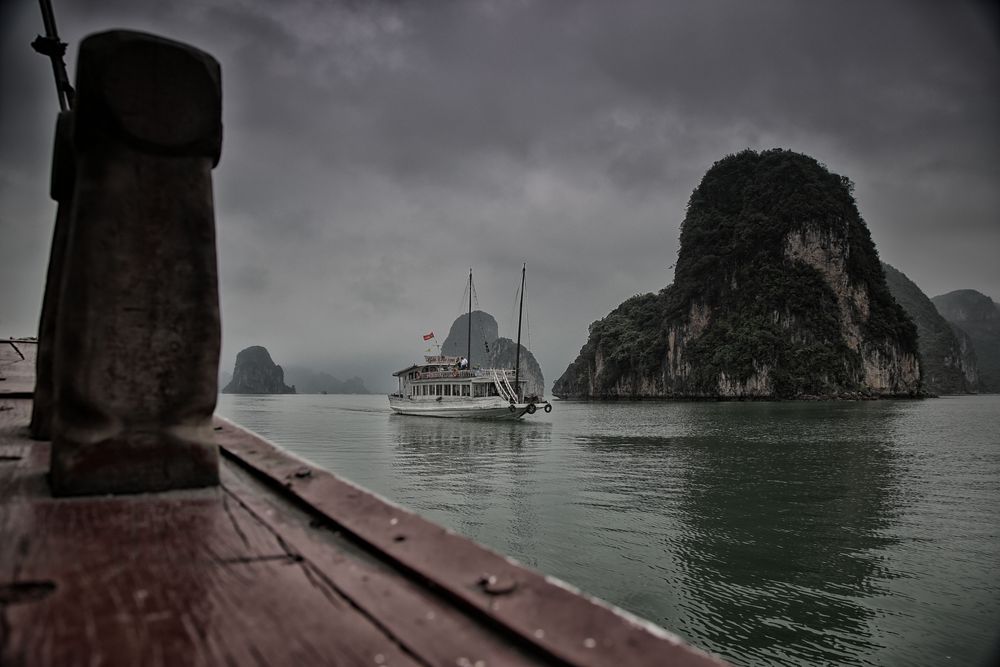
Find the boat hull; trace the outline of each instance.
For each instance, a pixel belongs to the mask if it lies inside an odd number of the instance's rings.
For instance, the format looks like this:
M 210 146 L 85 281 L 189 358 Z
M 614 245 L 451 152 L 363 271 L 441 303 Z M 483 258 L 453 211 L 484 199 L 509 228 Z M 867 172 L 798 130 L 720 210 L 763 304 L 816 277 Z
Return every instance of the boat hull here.
M 457 402 L 453 403 L 433 401 L 420 401 L 390 396 L 389 401 L 390 407 L 395 413 L 404 415 L 446 418 L 480 419 L 489 420 L 514 420 L 519 419 L 527 413 L 530 404 L 526 403 L 515 404 L 512 410 L 510 405 L 501 402 L 493 401 L 487 404 L 471 404 L 467 402 Z

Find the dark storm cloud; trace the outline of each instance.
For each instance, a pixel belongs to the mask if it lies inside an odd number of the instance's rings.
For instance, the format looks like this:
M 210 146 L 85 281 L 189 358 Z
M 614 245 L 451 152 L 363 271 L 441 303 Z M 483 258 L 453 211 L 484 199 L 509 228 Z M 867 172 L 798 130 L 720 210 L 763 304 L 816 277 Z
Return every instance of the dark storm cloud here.
M 670 282 L 679 226 L 689 194 L 711 162 L 739 149 L 780 146 L 808 153 L 856 182 L 859 204 L 884 259 L 902 269 L 931 295 L 968 286 L 1000 297 L 997 265 L 1000 158 L 997 15 L 985 4 L 924 2 L 580 2 L 262 3 L 216 0 L 202 3 L 130 2 L 56 3 L 61 27 L 73 53 L 82 35 L 115 25 L 150 30 L 207 48 L 223 63 L 225 146 L 215 177 L 227 364 L 240 346 L 262 342 L 284 363 L 330 360 L 334 371 L 363 374 L 369 382 L 420 352 L 420 332 L 446 329 L 458 311 L 464 271 L 475 266 L 481 303 L 511 336 L 508 309 L 521 260 L 528 262 L 534 348 L 550 381 L 564 369 L 584 341 L 587 325 L 635 292 L 655 290 Z M 25 47 L 40 26 L 31 3 L 15 8 L 4 4 L 0 81 L 0 218 L 4 238 L 17 242 L 0 250 L 0 279 L 24 277 L 26 289 L 0 303 L 0 324 L 26 332 L 36 319 L 52 208 L 45 199 L 49 137 L 55 107 L 47 64 Z

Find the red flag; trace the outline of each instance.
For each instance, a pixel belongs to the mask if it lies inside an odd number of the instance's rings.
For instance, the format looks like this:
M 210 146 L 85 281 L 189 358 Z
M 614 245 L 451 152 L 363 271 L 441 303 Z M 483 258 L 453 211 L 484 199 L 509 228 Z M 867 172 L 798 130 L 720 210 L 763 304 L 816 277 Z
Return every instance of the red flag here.
M 434 334 L 435 333 L 431 332 L 423 336 L 423 340 L 426 341 L 431 339 L 434 338 Z

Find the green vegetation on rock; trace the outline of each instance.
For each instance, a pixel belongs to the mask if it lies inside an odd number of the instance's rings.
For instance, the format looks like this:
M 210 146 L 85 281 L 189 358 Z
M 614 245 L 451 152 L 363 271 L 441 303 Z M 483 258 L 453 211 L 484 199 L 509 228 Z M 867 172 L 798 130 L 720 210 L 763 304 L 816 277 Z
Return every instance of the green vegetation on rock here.
M 957 329 L 968 336 L 974 349 L 979 373 L 979 391 L 983 393 L 1000 393 L 1000 306 L 989 297 L 975 290 L 964 289 L 937 296 L 932 299 L 934 305 L 944 318 Z
M 915 323 L 918 331 L 918 343 L 922 361 L 924 390 L 936 394 L 955 394 L 975 392 L 977 388 L 977 376 L 975 354 L 971 349 L 963 350 L 961 342 L 947 321 L 939 313 L 930 299 L 906 275 L 884 262 L 882 266 L 890 292 Z
M 758 152 L 748 150 L 726 157 L 712 166 L 690 198 L 682 228 L 674 284 L 658 293 L 634 296 L 590 328 L 590 336 L 579 357 L 555 384 L 555 395 L 586 397 L 701 396 L 792 398 L 812 396 L 911 395 L 920 392 L 916 328 L 888 290 L 871 236 L 857 209 L 849 179 L 832 173 L 811 157 L 780 149 Z

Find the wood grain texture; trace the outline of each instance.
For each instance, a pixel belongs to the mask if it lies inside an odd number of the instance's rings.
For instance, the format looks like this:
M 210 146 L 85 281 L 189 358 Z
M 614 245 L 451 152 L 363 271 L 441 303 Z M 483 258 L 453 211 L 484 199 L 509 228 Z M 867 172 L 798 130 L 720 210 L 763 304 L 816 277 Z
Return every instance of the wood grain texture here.
M 0 451 L 28 454 L 0 464 L 28 483 L 3 484 L 0 495 L 0 665 L 223 665 L 266 664 L 425 665 L 335 590 L 314 567 L 228 493 L 213 489 L 127 496 L 68 499 L 51 499 L 43 482 L 49 444 L 12 438 L 9 418 Z M 26 409 L 17 408 L 23 430 Z
M 30 397 L 34 391 L 35 377 L 35 364 L 37 352 L 37 341 L 30 339 L 0 339 L 0 396 L 19 397 Z
M 393 566 L 451 597 L 453 601 L 517 637 L 519 641 L 565 664 L 596 667 L 602 665 L 722 665 L 722 661 L 690 647 L 671 634 L 594 599 L 582 596 L 566 585 L 524 567 L 304 461 L 227 420 L 216 417 L 219 440 L 224 455 L 280 487 Z
M 371 558 L 356 558 L 331 545 L 330 539 L 337 540 L 337 533 L 320 521 L 297 518 L 271 495 L 255 493 L 238 480 L 233 471 L 226 467 L 223 476 L 223 488 L 260 521 L 280 535 L 283 542 L 315 567 L 317 573 L 364 614 L 374 620 L 413 654 L 432 665 L 488 665 L 495 667 L 552 664 L 552 660 L 515 641 L 497 628 L 458 609 L 448 600 Z
M 51 497 L 45 480 L 50 444 L 26 439 L 29 400 L 0 399 L 0 438 L 0 592 L 0 665 L 171 665 L 175 664 L 218 665 L 270 664 L 523 666 L 554 663 L 518 647 L 494 627 L 472 618 L 445 599 L 338 540 L 335 536 L 227 462 L 221 488 L 150 494 L 59 499 Z
M 465 667 L 518 667 L 526 665 L 717 665 L 721 663 L 652 628 L 565 589 L 541 576 L 299 459 L 236 426 L 220 420 L 217 438 L 225 450 L 221 487 L 150 494 L 59 499 L 51 497 L 46 480 L 50 444 L 26 439 L 30 400 L 1 398 L 0 430 L 0 665 L 294 665 L 443 665 Z

